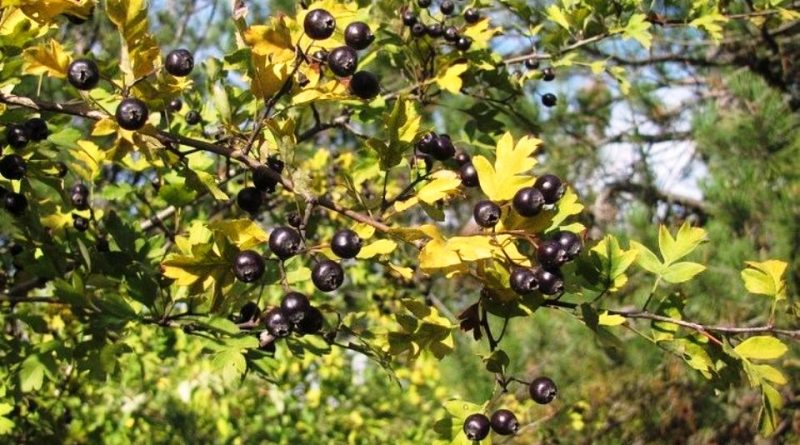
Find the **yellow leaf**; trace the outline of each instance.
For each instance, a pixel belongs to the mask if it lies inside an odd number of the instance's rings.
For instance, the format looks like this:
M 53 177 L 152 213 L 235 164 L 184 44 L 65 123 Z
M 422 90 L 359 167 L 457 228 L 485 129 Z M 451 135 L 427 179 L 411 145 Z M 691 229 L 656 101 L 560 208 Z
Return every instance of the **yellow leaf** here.
M 62 46 L 55 40 L 51 39 L 49 43 L 29 48 L 24 51 L 23 55 L 24 59 L 23 72 L 28 74 L 39 75 L 47 74 L 48 76 L 58 78 L 65 78 L 70 59 L 70 55 L 64 51 Z
M 367 259 L 375 256 L 388 254 L 394 251 L 397 247 L 397 243 L 391 240 L 381 239 L 364 246 L 358 254 L 357 258 L 362 259 Z
M 439 74 L 436 80 L 437 85 L 441 88 L 446 90 L 454 94 L 458 94 L 460 91 L 463 83 L 460 76 L 467 70 L 468 66 L 466 63 L 460 63 L 451 66 Z
M 563 10 L 556 5 L 551 5 L 546 8 L 546 14 L 549 19 L 557 23 L 566 30 L 570 30 L 570 25 L 566 16 Z
M 420 200 L 428 204 L 432 204 L 450 195 L 460 187 L 461 183 L 459 175 L 455 172 L 448 170 L 442 170 L 433 175 L 433 180 L 420 189 L 417 195 Z
M 103 118 L 95 123 L 91 135 L 94 136 L 105 136 L 109 135 L 114 134 L 120 130 L 115 120 L 111 118 Z
M 107 14 L 112 23 L 116 26 L 123 37 L 122 54 L 120 60 L 120 68 L 125 75 L 125 84 L 131 84 L 135 80 L 153 72 L 157 63 L 161 60 L 159 47 L 153 36 L 149 34 L 148 13 L 147 5 L 144 0 L 106 0 L 106 7 Z
M 748 292 L 755 294 L 772 296 L 779 300 L 786 298 L 786 286 L 783 277 L 787 267 L 787 263 L 782 261 L 774 260 L 770 260 L 762 262 L 747 262 L 747 268 L 740 273 Z
M 777 338 L 770 336 L 755 336 L 745 340 L 733 349 L 741 356 L 748 359 L 766 360 L 779 358 L 785 354 L 788 350 L 787 346 Z
M 627 320 L 623 316 L 615 314 L 609 314 L 608 311 L 605 311 L 599 315 L 598 324 L 608 326 L 617 326 L 622 324 Z
M 254 53 L 263 56 L 267 56 L 274 63 L 292 61 L 295 57 L 295 50 L 292 44 L 291 35 L 284 16 L 272 17 L 268 25 L 259 25 L 253 26 L 247 29 L 244 34 L 244 39 L 246 44 L 251 47 Z
M 251 86 L 253 94 L 257 97 L 263 98 L 267 98 L 278 92 L 288 77 L 291 69 L 290 64 L 284 63 L 280 63 L 274 64 L 269 62 L 267 57 L 253 54 L 252 59 Z
M 488 47 L 490 39 L 500 31 L 499 29 L 490 27 L 490 21 L 487 17 L 478 22 L 467 27 L 463 34 L 472 40 L 471 49 L 482 49 Z M 493 66 L 486 64 L 489 70 L 494 70 Z
M 102 163 L 105 158 L 105 153 L 99 149 L 97 145 L 90 141 L 82 140 L 77 142 L 78 148 L 71 150 L 70 152 L 77 162 L 70 166 L 83 180 L 91 182 L 99 171 Z
M 247 219 L 238 219 L 234 220 L 221 220 L 212 222 L 207 226 L 210 230 L 222 232 L 229 240 L 241 250 L 250 249 L 260 244 L 267 242 L 268 236 L 266 232 L 257 224 L 251 220 Z
M 401 201 L 395 202 L 394 206 L 394 210 L 399 213 L 402 212 L 419 204 L 419 197 L 414 197 Z
M 410 268 L 406 267 L 399 266 L 392 263 L 387 264 L 391 270 L 395 272 L 399 275 L 406 280 L 410 280 L 413 278 L 414 270 Z
M 51 23 L 57 21 L 60 15 L 65 14 L 86 18 L 90 13 L 95 4 L 95 0 L 46 0 L 42 1 L 36 0 L 23 0 L 21 1 L 12 1 L 11 3 L 19 4 L 25 14 L 41 24 Z M 1 6 L 5 7 L 8 2 L 4 1 Z
M 496 149 L 496 160 L 493 167 L 485 157 L 479 155 L 473 158 L 473 163 L 480 179 L 480 186 L 486 196 L 495 201 L 502 201 L 511 199 L 520 188 L 532 185 L 534 181 L 533 176 L 522 174 L 530 171 L 536 162 L 532 155 L 541 143 L 540 140 L 528 136 L 521 138 L 515 145 L 511 133 L 505 133 L 498 142 Z

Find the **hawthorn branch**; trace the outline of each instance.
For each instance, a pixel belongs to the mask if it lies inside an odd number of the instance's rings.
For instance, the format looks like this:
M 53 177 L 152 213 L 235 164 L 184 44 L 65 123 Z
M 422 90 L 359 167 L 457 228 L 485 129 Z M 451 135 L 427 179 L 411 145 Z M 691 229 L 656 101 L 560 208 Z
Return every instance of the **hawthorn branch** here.
M 258 161 L 250 157 L 242 150 L 230 147 L 222 146 L 158 129 L 149 128 L 144 133 L 154 137 L 163 144 L 179 144 L 222 156 L 239 162 L 253 170 L 260 165 Z M 0 103 L 19 106 L 39 111 L 47 111 L 76 116 L 94 120 L 98 120 L 108 117 L 105 113 L 88 108 L 82 104 L 59 104 L 10 94 L 0 93 Z M 314 200 L 320 206 L 348 217 L 354 220 L 371 226 L 384 233 L 390 230 L 389 226 L 366 215 L 347 208 L 325 197 L 315 197 L 305 192 L 297 191 L 289 180 L 271 169 L 265 169 L 266 173 L 279 183 L 287 190 L 300 196 L 309 201 Z
M 646 311 L 612 310 L 608 310 L 609 314 L 622 316 L 628 319 L 643 319 L 668 323 L 694 330 L 700 333 L 718 333 L 728 335 L 770 333 L 789 337 L 795 339 L 800 339 L 800 329 L 795 330 L 778 328 L 772 324 L 748 327 L 746 326 L 731 326 L 711 325 L 663 316 Z M 543 304 L 544 306 L 561 308 L 573 310 L 579 308 L 578 304 L 554 300 L 548 300 Z

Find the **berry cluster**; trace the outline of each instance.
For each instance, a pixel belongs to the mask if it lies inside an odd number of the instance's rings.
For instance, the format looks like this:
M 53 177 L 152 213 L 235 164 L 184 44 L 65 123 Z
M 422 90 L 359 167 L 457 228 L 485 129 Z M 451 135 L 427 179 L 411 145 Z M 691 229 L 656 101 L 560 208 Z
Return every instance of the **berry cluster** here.
M 352 94 L 360 98 L 367 100 L 374 98 L 380 93 L 380 85 L 378 77 L 369 71 L 356 71 L 358 66 L 358 55 L 357 51 L 365 49 L 376 39 L 370 28 L 365 22 L 356 21 L 347 25 L 344 31 L 344 37 L 346 45 L 335 48 L 328 52 L 324 50 L 315 51 L 312 59 L 321 64 L 326 64 L 337 77 L 350 77 L 349 89 Z M 305 34 L 313 40 L 324 40 L 330 38 L 336 28 L 336 21 L 332 14 L 324 9 L 313 9 L 306 14 L 303 24 Z
M 282 298 L 280 305 L 269 309 L 263 313 L 256 302 L 249 302 L 242 306 L 237 321 L 242 324 L 264 324 L 265 330 L 260 337 L 261 341 L 260 345 L 261 349 L 271 352 L 275 351 L 275 340 L 287 337 L 294 332 L 300 336 L 317 334 L 323 329 L 325 320 L 322 313 L 317 307 L 313 306 L 307 296 L 298 292 L 288 292 Z
M 115 119 L 120 127 L 127 130 L 134 131 L 143 128 L 149 117 L 149 110 L 147 104 L 139 98 L 125 97 L 118 106 L 115 112 Z M 78 59 L 71 62 L 67 71 L 67 81 L 78 90 L 87 91 L 94 89 L 99 83 L 101 76 L 100 70 L 96 62 L 88 59 Z M 186 49 L 177 49 L 170 52 L 166 57 L 164 65 L 166 72 L 175 77 L 184 77 L 189 75 L 194 67 L 194 59 L 192 53 Z M 168 107 L 173 111 L 181 110 L 183 104 L 178 98 L 169 103 Z M 190 111 L 189 114 L 195 113 L 192 119 L 195 123 L 199 123 L 199 114 Z M 187 122 L 192 124 L 187 114 Z
M 6 144 L 12 148 L 18 150 L 25 148 L 29 143 L 44 141 L 49 135 L 49 130 L 45 121 L 40 117 L 33 117 L 20 124 L 9 124 L 6 128 Z M 0 175 L 9 180 L 21 180 L 27 172 L 27 163 L 21 155 L 12 153 L 0 158 Z M 22 215 L 27 207 L 27 200 L 22 194 L 0 188 L 0 198 L 2 198 L 4 208 L 13 215 L 18 216 Z
M 321 312 L 310 304 L 306 296 L 297 292 L 289 292 L 284 297 L 280 306 L 270 309 L 261 320 L 271 338 L 283 338 L 295 331 L 301 335 L 318 333 L 322 327 L 324 319 Z M 269 249 L 280 261 L 284 261 L 300 253 L 304 241 L 299 231 L 292 227 L 280 226 L 271 232 L 268 242 Z M 344 283 L 344 271 L 339 263 L 330 259 L 316 260 L 312 270 L 312 282 L 321 292 L 330 292 L 339 288 Z M 258 253 L 252 250 L 245 250 L 236 254 L 233 263 L 233 271 L 238 280 L 247 283 L 254 283 L 262 277 L 266 267 L 264 258 Z M 347 229 L 339 229 L 330 241 L 330 247 L 334 254 L 343 259 L 355 258 L 361 250 L 362 240 L 354 231 Z M 241 309 L 240 322 L 251 321 L 258 317 L 257 305 L 254 311 L 252 302 Z
M 237 195 L 237 205 L 243 210 L 252 215 L 258 214 L 264 202 L 264 196 L 275 191 L 276 187 L 279 182 L 280 176 L 284 168 L 284 162 L 275 156 L 271 156 L 267 158 L 267 163 L 254 169 L 252 177 L 253 185 L 241 189 Z
M 518 431 L 520 426 L 515 414 L 511 411 L 506 409 L 498 409 L 492 414 L 491 419 L 482 413 L 477 413 L 469 415 L 464 421 L 463 426 L 463 430 L 467 438 L 473 441 L 479 441 L 485 439 L 492 429 L 496 434 L 504 436 L 513 435 Z M 556 398 L 558 392 L 555 384 L 549 377 L 538 377 L 529 384 L 529 392 L 531 397 L 536 403 L 543 404 L 548 404 Z
M 405 26 L 410 28 L 410 32 L 413 37 L 420 38 L 427 36 L 433 39 L 443 38 L 457 49 L 461 51 L 468 51 L 472 44 L 472 39 L 463 34 L 463 29 L 451 24 L 447 24 L 447 19 L 451 17 L 455 11 L 455 4 L 450 0 L 442 0 L 439 5 L 439 10 L 444 18 L 440 21 L 432 17 L 428 10 L 432 4 L 432 0 L 418 0 L 417 4 L 420 9 L 420 14 L 415 13 L 413 9 L 406 9 L 402 14 L 402 19 Z M 477 23 L 481 18 L 480 12 L 475 8 L 471 7 L 464 10 L 463 15 L 464 23 L 468 25 Z M 423 23 L 421 11 L 425 11 L 431 19 L 430 23 Z

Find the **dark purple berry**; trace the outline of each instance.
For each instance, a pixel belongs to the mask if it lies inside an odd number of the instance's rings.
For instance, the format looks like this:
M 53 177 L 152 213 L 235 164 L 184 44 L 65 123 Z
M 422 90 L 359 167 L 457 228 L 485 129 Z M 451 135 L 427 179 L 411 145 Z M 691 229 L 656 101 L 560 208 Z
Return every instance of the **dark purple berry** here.
M 501 215 L 501 208 L 492 201 L 484 200 L 479 202 L 474 206 L 473 215 L 476 222 L 480 227 L 489 228 L 493 227 L 500 221 Z
M 298 253 L 301 247 L 302 239 L 297 231 L 289 227 L 282 226 L 273 230 L 269 238 L 269 245 L 270 249 L 279 259 L 284 260 L 290 258 Z
M 281 309 L 292 324 L 297 324 L 301 322 L 310 308 L 311 306 L 309 299 L 304 295 L 298 292 L 289 292 L 281 299 Z
M 256 282 L 262 276 L 265 270 L 265 263 L 263 258 L 256 252 L 252 250 L 238 252 L 234 258 L 233 267 L 234 275 L 240 280 L 246 283 Z
M 314 9 L 306 14 L 304 21 L 304 31 L 309 37 L 315 40 L 323 40 L 329 38 L 333 33 L 336 26 L 336 22 L 334 18 L 327 10 L 321 9 Z
M 511 271 L 509 280 L 511 289 L 516 293 L 520 295 L 529 295 L 538 288 L 538 282 L 534 270 L 526 267 L 518 267 Z
M 490 431 L 490 420 L 483 414 L 478 413 L 468 416 L 465 420 L 463 426 L 463 431 L 468 439 L 474 441 L 479 441 L 485 439 L 488 435 Z
M 532 217 L 539 214 L 545 202 L 544 197 L 538 189 L 534 187 L 523 187 L 514 195 L 512 202 L 513 207 L 517 213 L 524 217 Z
M 358 21 L 350 23 L 345 29 L 344 34 L 346 44 L 356 50 L 362 50 L 366 48 L 374 41 L 375 37 L 367 24 L 363 22 Z
M 360 251 L 362 246 L 362 241 L 356 232 L 349 229 L 339 229 L 334 235 L 331 241 L 331 248 L 332 252 L 341 258 L 347 259 L 356 257 Z
M 547 377 L 538 377 L 531 382 L 529 388 L 529 393 L 534 401 L 540 404 L 548 404 L 554 400 L 557 396 L 558 392 L 556 385 L 553 380 Z
M 194 67 L 194 59 L 192 53 L 186 49 L 178 49 L 170 52 L 166 57 L 165 66 L 166 71 L 170 74 L 177 77 L 183 77 L 190 74 Z
M 68 67 L 68 71 L 67 76 L 69 83 L 79 90 L 90 90 L 98 85 L 100 78 L 100 74 L 98 66 L 94 61 L 86 59 L 80 59 L 72 62 Z
M 353 75 L 357 69 L 358 61 L 358 56 L 355 50 L 348 46 L 342 46 L 334 49 L 329 53 L 328 60 L 328 65 L 333 73 L 340 77 L 345 77 Z
M 133 98 L 127 98 L 122 100 L 116 110 L 115 116 L 118 124 L 124 129 L 133 131 L 141 129 L 147 121 L 149 112 L 145 103 L 139 99 Z
M 237 205 L 243 210 L 249 213 L 254 214 L 258 213 L 263 201 L 261 192 L 255 187 L 246 187 L 241 189 L 237 195 Z
M 344 272 L 342 268 L 337 262 L 327 259 L 318 262 L 312 269 L 312 281 L 317 288 L 324 292 L 329 292 L 337 289 L 343 284 L 344 278 Z
M 545 174 L 538 178 L 533 186 L 539 190 L 544 198 L 546 204 L 554 204 L 565 194 L 565 186 L 557 176 L 550 174 Z
M 267 312 L 264 318 L 267 330 L 273 337 L 282 338 L 289 336 L 291 334 L 292 330 L 290 321 L 284 312 L 279 308 L 273 308 Z
M 491 418 L 491 427 L 498 435 L 514 435 L 519 429 L 519 423 L 514 413 L 506 409 L 501 409 L 494 412 Z
M 469 162 L 462 165 L 459 170 L 459 174 L 463 185 L 466 187 L 470 188 L 479 186 L 479 180 L 477 171 L 472 163 Z

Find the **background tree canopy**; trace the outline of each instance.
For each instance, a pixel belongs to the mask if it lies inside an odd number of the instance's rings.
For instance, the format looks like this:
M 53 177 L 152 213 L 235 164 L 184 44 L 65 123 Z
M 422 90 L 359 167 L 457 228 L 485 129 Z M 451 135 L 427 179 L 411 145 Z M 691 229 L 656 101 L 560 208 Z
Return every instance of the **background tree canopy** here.
M 194 0 L 0 0 L 0 190 L 4 211 L 0 211 L 0 322 L 0 441 L 11 443 L 91 443 L 472 444 L 467 434 L 492 430 L 482 443 L 512 444 L 725 443 L 796 443 L 800 440 L 798 331 L 800 268 L 800 3 L 788 0 L 638 2 L 628 0 L 265 2 Z M 494 414 L 509 409 L 519 424 L 507 435 Z

